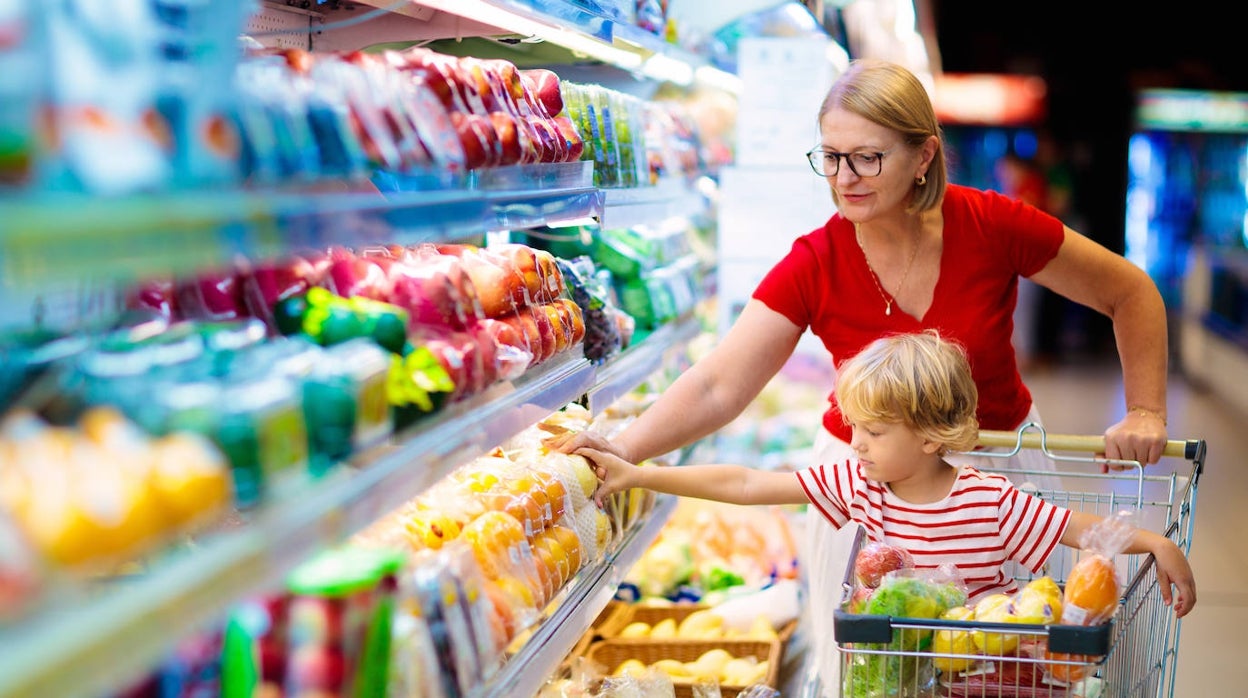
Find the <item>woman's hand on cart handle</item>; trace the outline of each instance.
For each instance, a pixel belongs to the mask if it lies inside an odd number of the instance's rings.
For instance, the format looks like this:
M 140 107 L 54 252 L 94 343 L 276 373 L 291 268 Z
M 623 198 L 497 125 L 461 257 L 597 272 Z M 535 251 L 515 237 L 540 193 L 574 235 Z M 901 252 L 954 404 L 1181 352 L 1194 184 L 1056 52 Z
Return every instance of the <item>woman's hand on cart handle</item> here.
M 1158 462 L 1163 455 L 1168 444 L 1167 437 L 1167 425 L 1164 415 L 1155 411 L 1138 408 L 1130 408 L 1122 420 L 1108 428 L 1105 433 L 1105 448 L 1103 453 L 1106 458 L 1120 460 L 1134 460 L 1145 466 Z M 1124 470 L 1125 466 L 1113 464 L 1103 464 L 1102 473 L 1111 470 Z

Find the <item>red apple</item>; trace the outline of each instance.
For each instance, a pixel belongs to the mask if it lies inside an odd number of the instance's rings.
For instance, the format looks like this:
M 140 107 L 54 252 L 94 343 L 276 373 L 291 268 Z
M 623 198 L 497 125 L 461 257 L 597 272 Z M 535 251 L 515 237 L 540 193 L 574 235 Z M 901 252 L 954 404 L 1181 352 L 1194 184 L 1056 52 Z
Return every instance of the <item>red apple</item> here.
M 860 549 L 855 560 L 855 572 L 859 582 L 863 586 L 870 588 L 876 588 L 887 573 L 895 570 L 914 567 L 914 562 L 909 552 L 902 548 L 878 542 L 869 542 Z
M 526 133 L 521 130 L 515 116 L 502 111 L 493 111 L 488 114 L 492 124 L 498 136 L 501 152 L 498 164 L 503 165 L 512 165 L 520 163 L 526 155 L 526 151 L 531 151 L 532 145 Z
M 563 116 L 556 116 L 550 120 L 557 128 L 566 143 L 566 162 L 580 161 L 584 151 L 584 141 L 570 118 Z
M 205 272 L 190 280 L 177 283 L 175 292 L 176 304 L 185 318 L 207 320 L 228 320 L 249 316 L 242 294 L 238 271 L 233 269 L 219 269 Z
M 535 95 L 545 111 L 545 116 L 553 117 L 562 113 L 564 106 L 560 85 L 560 77 L 551 70 L 536 68 L 523 70 L 521 74 L 525 80 L 526 88 Z

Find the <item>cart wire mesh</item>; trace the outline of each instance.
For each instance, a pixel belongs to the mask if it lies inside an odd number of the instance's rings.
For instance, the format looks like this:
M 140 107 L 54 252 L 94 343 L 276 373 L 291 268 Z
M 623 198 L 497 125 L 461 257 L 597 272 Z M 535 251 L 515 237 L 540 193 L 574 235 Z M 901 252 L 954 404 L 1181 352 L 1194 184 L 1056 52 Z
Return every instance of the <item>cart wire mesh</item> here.
M 1181 622 L 1163 601 L 1152 555 L 1117 555 L 1115 562 L 1123 590 L 1113 617 L 1101 626 L 1041 625 L 857 615 L 844 611 L 857 590 L 852 560 L 864 538 L 860 530 L 843 583 L 843 604 L 836 617 L 837 646 L 841 653 L 841 698 L 973 697 L 1164 698 L 1174 694 Z M 1162 462 L 1146 471 L 1140 463 L 1072 453 L 1103 453 L 1103 441 L 1097 437 L 1048 435 L 1038 424 L 1026 424 L 1017 432 L 990 432 L 1005 449 L 994 452 L 978 451 L 973 455 L 1006 459 L 1024 448 L 1038 448 L 1055 463 L 1086 464 L 1082 467 L 1062 465 L 1056 474 L 1061 486 L 1031 493 L 1069 510 L 1109 517 L 1123 511 L 1131 511 L 1135 525 L 1167 535 L 1186 554 L 1190 554 L 1198 482 L 1208 448 L 1203 440 L 1169 441 Z M 944 631 L 946 639 L 960 633 L 981 633 L 980 638 L 1016 636 L 1018 649 L 1004 656 L 987 657 L 977 650 L 945 646 L 935 652 L 931 637 Z M 1020 586 L 1039 576 L 1050 576 L 1060 587 L 1085 552 L 1061 546 L 1039 574 L 1017 573 Z M 979 467 L 984 471 L 1016 476 L 1055 475 L 1051 472 Z

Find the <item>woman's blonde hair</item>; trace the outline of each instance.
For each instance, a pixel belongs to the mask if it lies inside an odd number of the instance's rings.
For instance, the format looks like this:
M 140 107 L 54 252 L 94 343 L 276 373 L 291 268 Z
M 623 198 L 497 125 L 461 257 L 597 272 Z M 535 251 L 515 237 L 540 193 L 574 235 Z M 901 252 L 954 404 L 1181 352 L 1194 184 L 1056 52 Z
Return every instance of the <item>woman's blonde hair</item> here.
M 921 185 L 916 182 L 912 187 L 912 197 L 906 208 L 908 213 L 924 212 L 939 207 L 943 200 L 948 182 L 943 134 L 927 89 L 914 73 L 901 65 L 876 59 L 855 59 L 830 88 L 819 110 L 817 124 L 821 124 L 824 114 L 833 109 L 840 109 L 857 115 L 900 134 L 907 146 L 914 148 L 922 146 L 930 136 L 936 136 L 939 143 L 934 157 L 925 175 L 927 181 Z
M 971 450 L 978 438 L 977 391 L 966 354 L 960 345 L 942 338 L 935 329 L 922 332 L 890 335 L 876 340 L 838 368 L 835 393 L 846 423 L 903 423 L 929 440 L 943 445 L 942 452 Z

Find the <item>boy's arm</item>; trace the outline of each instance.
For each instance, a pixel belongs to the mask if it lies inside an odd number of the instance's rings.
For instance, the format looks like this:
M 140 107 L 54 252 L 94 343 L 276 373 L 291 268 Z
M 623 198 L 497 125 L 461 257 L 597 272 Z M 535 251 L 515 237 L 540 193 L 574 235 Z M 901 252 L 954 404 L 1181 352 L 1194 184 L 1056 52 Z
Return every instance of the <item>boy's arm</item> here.
M 638 487 L 675 495 L 738 504 L 802 504 L 808 500 L 795 474 L 757 470 L 738 465 L 695 465 L 671 467 L 655 466 L 639 467 L 609 453 L 590 448 L 581 448 L 575 452 L 591 460 L 600 481 L 595 497 L 599 499 L 617 491 Z
M 1183 551 L 1169 538 L 1148 530 L 1137 528 L 1128 546 L 1123 552 L 1129 554 L 1153 554 L 1157 568 L 1158 583 L 1164 603 L 1172 607 L 1177 617 L 1184 617 L 1196 604 L 1196 590 L 1193 571 Z M 1080 541 L 1083 532 L 1100 521 L 1102 517 L 1082 512 L 1073 512 L 1061 540 L 1063 544 L 1077 549 L 1081 548 Z

